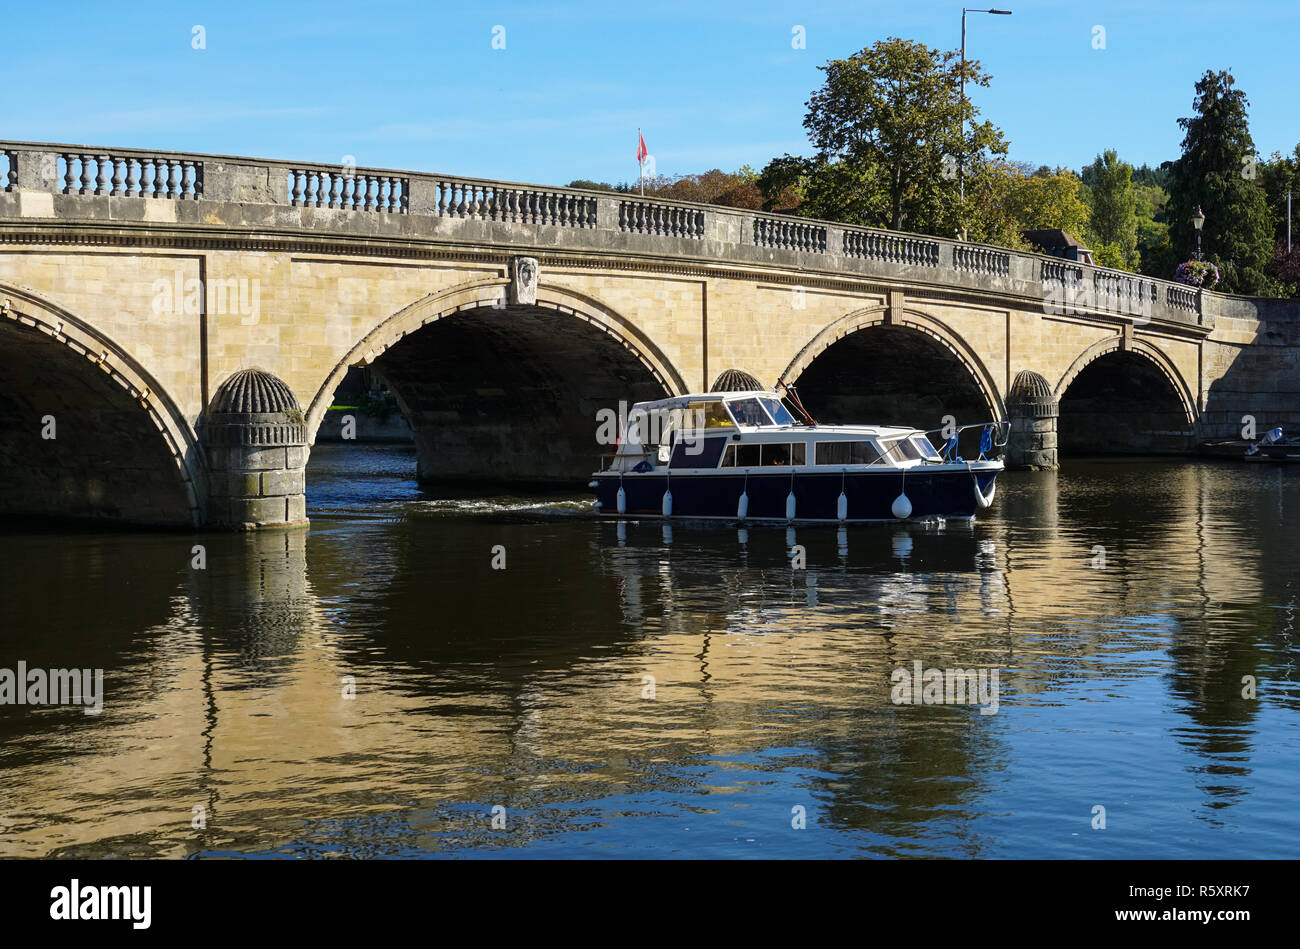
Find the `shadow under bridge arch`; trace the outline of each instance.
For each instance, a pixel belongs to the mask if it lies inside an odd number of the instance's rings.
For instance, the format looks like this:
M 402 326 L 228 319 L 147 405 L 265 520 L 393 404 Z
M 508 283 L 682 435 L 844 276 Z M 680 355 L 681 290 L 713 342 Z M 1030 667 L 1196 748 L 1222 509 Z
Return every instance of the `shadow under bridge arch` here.
M 630 323 L 592 299 L 542 283 L 534 305 L 501 305 L 507 282 L 497 279 L 478 282 L 423 299 L 392 317 L 360 343 L 331 378 L 336 385 L 346 368 L 371 358 L 370 369 L 392 391 L 416 438 L 420 482 L 465 481 L 526 484 L 585 482 L 598 465 L 600 453 L 615 450 L 597 443 L 598 413 L 606 409 L 618 413 L 636 402 L 661 398 L 684 391 L 684 381 L 660 351 Z M 333 391 L 328 382 L 309 413 L 314 428 L 323 414 L 322 399 Z
M 887 322 L 884 307 L 855 312 L 827 326 L 801 351 L 782 374 L 783 381 L 795 383 L 805 407 L 820 422 L 830 424 L 894 424 L 929 430 L 941 427 L 950 415 L 959 425 L 1006 419 L 1004 401 L 983 362 L 956 333 L 935 319 L 915 311 L 903 311 Z M 970 458 L 977 451 L 978 432 L 964 434 L 960 450 Z

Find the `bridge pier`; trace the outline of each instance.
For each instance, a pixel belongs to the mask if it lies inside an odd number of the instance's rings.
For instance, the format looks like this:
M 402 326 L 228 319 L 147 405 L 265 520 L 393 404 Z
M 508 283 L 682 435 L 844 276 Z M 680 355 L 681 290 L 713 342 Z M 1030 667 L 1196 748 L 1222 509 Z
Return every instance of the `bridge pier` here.
M 307 448 L 303 413 L 288 386 L 274 374 L 250 368 L 236 373 L 221 386 L 205 415 L 201 436 L 209 462 L 211 486 L 207 520 L 210 527 L 240 530 L 307 526 L 305 499 L 305 471 Z
M 1035 372 L 1024 370 L 1016 375 L 1006 403 L 1011 427 L 1006 451 L 1007 467 L 1046 470 L 1059 468 L 1057 423 L 1059 414 L 1059 405 L 1046 379 Z

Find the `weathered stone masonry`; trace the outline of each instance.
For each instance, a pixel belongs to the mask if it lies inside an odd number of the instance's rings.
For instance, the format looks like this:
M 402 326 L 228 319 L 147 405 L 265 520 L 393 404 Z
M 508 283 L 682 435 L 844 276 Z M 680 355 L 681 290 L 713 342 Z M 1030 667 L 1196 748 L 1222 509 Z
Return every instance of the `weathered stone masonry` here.
M 830 403 L 850 412 L 886 390 L 926 428 L 957 398 L 963 412 L 1012 420 L 1012 461 L 1047 468 L 1066 445 L 1050 443 L 1070 427 L 1181 448 L 1197 439 L 1236 436 L 1247 413 L 1264 425 L 1300 426 L 1300 320 L 1295 301 L 1254 301 L 1034 254 L 838 224 L 626 195 L 377 169 L 355 169 L 218 156 L 0 141 L 0 305 L 0 375 L 19 390 L 0 400 L 0 466 L 14 513 L 59 513 L 112 520 L 244 526 L 302 523 L 302 471 L 309 445 L 348 366 L 371 365 L 389 378 L 415 429 L 422 476 L 479 477 L 486 459 L 511 475 L 538 470 L 560 479 L 595 462 L 593 409 L 625 399 L 700 389 L 723 369 L 742 368 L 766 382 L 818 379 Z M 1148 418 L 1135 410 L 1114 426 L 1093 423 L 1132 377 L 1161 402 Z M 255 368 L 276 397 L 260 406 L 227 398 L 230 381 Z M 36 446 L 39 418 L 62 415 L 69 438 Z M 937 372 L 961 383 L 934 388 Z

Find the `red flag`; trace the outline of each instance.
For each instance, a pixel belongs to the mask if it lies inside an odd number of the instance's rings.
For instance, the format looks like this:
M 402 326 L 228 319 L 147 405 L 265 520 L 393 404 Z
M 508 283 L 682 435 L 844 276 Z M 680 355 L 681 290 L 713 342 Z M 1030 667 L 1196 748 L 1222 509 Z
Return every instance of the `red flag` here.
M 639 164 L 643 163 L 648 155 L 648 151 L 644 139 L 639 130 L 638 131 L 639 143 L 637 153 L 637 159 Z

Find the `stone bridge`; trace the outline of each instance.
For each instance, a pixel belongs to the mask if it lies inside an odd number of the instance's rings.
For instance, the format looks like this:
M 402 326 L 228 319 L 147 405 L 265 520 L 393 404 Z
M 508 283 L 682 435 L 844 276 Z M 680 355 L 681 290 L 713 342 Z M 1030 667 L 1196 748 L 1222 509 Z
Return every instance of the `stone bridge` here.
M 579 480 L 595 467 L 597 411 L 628 402 L 707 388 L 723 369 L 744 369 L 765 382 L 796 382 L 809 410 L 824 421 L 883 421 L 938 427 L 942 418 L 1012 420 L 1012 462 L 1050 468 L 1058 453 L 1189 451 L 1199 439 L 1237 436 L 1246 414 L 1263 427 L 1300 423 L 1296 303 L 1233 297 L 1033 253 L 793 217 L 627 195 L 408 172 L 114 148 L 0 141 L 0 514 L 115 520 L 135 524 L 245 527 L 305 523 L 305 464 L 317 431 L 349 367 L 370 365 L 393 390 L 416 435 L 420 479 Z

